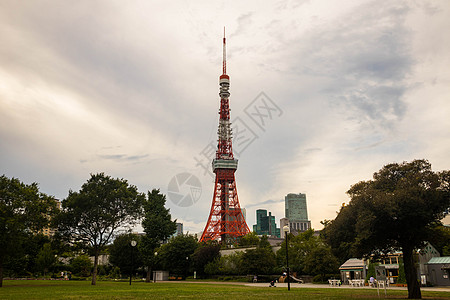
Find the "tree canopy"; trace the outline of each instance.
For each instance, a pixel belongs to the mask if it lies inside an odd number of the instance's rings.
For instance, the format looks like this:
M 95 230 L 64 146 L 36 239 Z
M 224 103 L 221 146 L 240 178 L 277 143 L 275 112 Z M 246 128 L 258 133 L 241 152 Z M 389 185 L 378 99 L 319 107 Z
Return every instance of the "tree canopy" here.
M 160 248 L 157 249 L 157 259 L 161 262 L 164 269 L 168 270 L 172 273 L 182 276 L 187 276 L 188 273 L 192 264 L 192 259 L 191 255 L 193 254 L 197 247 L 197 240 L 194 236 L 182 234 L 171 238 L 167 244 L 163 244 Z
M 49 243 L 45 243 L 39 252 L 36 258 L 36 260 L 37 268 L 44 273 L 44 277 L 45 277 L 47 272 L 56 264 L 57 260 L 57 259 L 54 252 L 51 248 L 51 244 Z
M 109 249 L 110 256 L 109 257 L 109 262 L 114 266 L 118 266 L 122 273 L 128 274 L 132 274 L 136 268 L 142 266 L 142 259 L 140 251 L 137 251 L 136 248 L 131 246 L 131 242 L 132 240 L 136 241 L 138 246 L 140 245 L 142 239 L 141 236 L 134 234 L 129 233 L 123 234 L 117 236 L 112 244 Z M 131 261 L 131 257 L 133 257 L 133 261 Z
M 289 252 L 289 264 L 292 271 L 301 274 L 306 274 L 315 276 L 320 275 L 320 281 L 324 281 L 327 274 L 335 274 L 338 270 L 339 265 L 336 257 L 332 254 L 330 246 L 328 246 L 320 236 L 316 236 L 313 229 L 310 229 L 302 233 L 301 233 L 296 236 L 289 234 L 288 250 Z M 286 265 L 286 245 L 284 240 L 280 248 L 277 252 L 277 258 L 279 265 Z
M 67 237 L 72 242 L 77 241 L 87 248 L 92 248 L 94 255 L 94 269 L 92 279 L 92 285 L 96 285 L 96 280 L 98 261 L 98 257 L 102 249 L 111 241 L 114 234 L 119 228 L 125 228 L 136 224 L 138 218 L 142 216 L 142 204 L 146 195 L 139 193 L 135 186 L 129 185 L 125 179 L 114 179 L 102 173 L 91 175 L 90 179 L 82 185 L 80 192 L 69 191 L 69 195 L 62 203 L 62 210 L 57 219 L 58 227 L 59 231 Z
M 260 241 L 259 237 L 257 236 L 256 232 L 249 232 L 249 233 L 245 235 L 240 238 L 238 244 L 240 247 L 244 247 L 257 246 Z
M 220 257 L 220 251 L 221 245 L 216 241 L 208 241 L 199 243 L 195 251 L 192 256 L 192 259 L 194 271 L 196 271 L 198 276 L 205 276 L 205 268 L 207 264 L 211 262 Z
M 142 255 L 144 262 L 148 268 L 147 277 L 147 282 L 150 281 L 150 273 L 155 261 L 154 253 L 157 248 L 171 236 L 173 235 L 176 230 L 176 221 L 171 220 L 170 210 L 165 208 L 166 196 L 160 193 L 159 189 L 153 189 L 152 191 L 147 193 L 147 198 L 144 202 L 143 206 L 144 210 L 144 216 L 142 224 L 145 234 L 142 239 L 142 241 L 138 246 Z
M 258 245 L 255 249 L 248 249 L 242 254 L 240 267 L 244 273 L 248 274 L 259 275 L 264 275 L 271 274 L 276 266 L 276 261 L 275 254 L 270 246 L 262 246 Z
M 335 220 L 328 223 L 324 230 L 324 235 L 333 248 L 338 249 L 349 248 L 349 254 L 359 257 L 385 254 L 397 250 L 402 251 L 409 298 L 422 298 L 413 259 L 413 251 L 421 247 L 432 233 L 435 226 L 443 216 L 445 211 L 450 205 L 450 171 L 433 172 L 430 163 L 425 160 L 415 160 L 411 162 L 393 163 L 385 166 L 373 175 L 373 180 L 359 182 L 353 185 L 347 192 L 351 199 L 348 205 L 342 208 Z
M 27 185 L 14 178 L 7 178 L 4 174 L 0 178 L 0 287 L 2 286 L 3 278 L 3 266 L 7 259 L 15 257 L 19 253 L 20 253 L 30 234 L 38 232 L 49 225 L 49 221 L 56 209 L 56 200 L 52 197 L 40 192 L 36 183 Z

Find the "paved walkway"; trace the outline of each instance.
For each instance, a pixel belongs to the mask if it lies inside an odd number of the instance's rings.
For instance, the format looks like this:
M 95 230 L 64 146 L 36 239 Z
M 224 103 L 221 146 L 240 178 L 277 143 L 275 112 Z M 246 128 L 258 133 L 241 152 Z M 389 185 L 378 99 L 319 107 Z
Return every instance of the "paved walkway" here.
M 327 284 L 307 284 L 291 283 L 290 286 L 292 288 L 318 288 L 341 289 L 372 289 L 376 290 L 376 288 L 366 286 L 360 287 L 352 287 L 348 285 L 344 285 L 336 287 L 332 287 Z M 445 287 L 421 287 L 421 290 L 426 291 L 437 291 L 446 292 L 446 291 L 450 293 L 450 285 Z M 246 286 L 269 287 L 270 283 L 247 283 Z M 407 287 L 387 287 L 388 290 L 407 290 Z M 287 283 L 277 283 L 275 287 L 283 288 L 287 288 Z M 385 288 L 380 288 L 381 290 Z
M 157 281 L 160 282 L 183 283 L 201 283 L 212 284 L 235 285 L 241 285 L 259 287 L 270 287 L 270 283 L 253 283 L 221 281 L 207 281 L 197 280 L 199 281 L 191 280 L 186 281 Z M 290 286 L 292 288 L 317 288 L 340 289 L 372 289 L 376 290 L 376 288 L 371 287 L 367 286 L 359 287 L 352 287 L 348 285 L 335 286 L 333 287 L 327 284 L 313 284 L 309 283 L 303 284 L 295 283 L 291 283 Z M 431 291 L 450 292 L 450 286 L 443 286 L 439 287 L 421 287 L 421 291 Z M 407 290 L 407 287 L 397 287 L 392 286 L 388 287 L 387 286 L 387 290 Z M 276 287 L 281 288 L 287 288 L 287 283 L 276 283 Z M 380 288 L 381 291 L 384 288 Z

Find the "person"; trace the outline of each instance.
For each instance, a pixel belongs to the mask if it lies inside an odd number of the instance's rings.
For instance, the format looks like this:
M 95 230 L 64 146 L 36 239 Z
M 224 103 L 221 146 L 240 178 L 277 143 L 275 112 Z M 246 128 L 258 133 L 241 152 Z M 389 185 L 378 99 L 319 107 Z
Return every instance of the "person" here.
M 375 280 L 373 276 L 371 276 L 369 280 L 369 286 L 375 287 L 374 286 L 374 284 Z
M 270 283 L 270 286 L 268 287 L 276 287 L 275 282 L 273 279 Z
M 253 278 L 253 283 L 256 283 L 257 282 L 257 278 L 256 274 Z

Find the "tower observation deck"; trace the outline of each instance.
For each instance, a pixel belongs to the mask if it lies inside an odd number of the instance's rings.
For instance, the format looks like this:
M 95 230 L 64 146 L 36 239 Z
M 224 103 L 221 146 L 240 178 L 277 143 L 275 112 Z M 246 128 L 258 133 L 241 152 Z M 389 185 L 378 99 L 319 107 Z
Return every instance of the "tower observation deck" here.
M 218 132 L 218 141 L 216 155 L 212 162 L 212 168 L 215 175 L 215 183 L 211 211 L 200 241 L 216 240 L 227 244 L 231 243 L 240 237 L 250 232 L 241 210 L 238 198 L 235 179 L 235 171 L 237 170 L 238 162 L 233 156 L 232 145 L 232 132 L 230 120 L 229 95 L 230 79 L 226 72 L 226 44 L 225 31 L 224 29 L 223 48 L 223 55 L 222 74 L 219 78 L 219 83 L 220 89 L 219 93 L 220 99 L 220 104 Z

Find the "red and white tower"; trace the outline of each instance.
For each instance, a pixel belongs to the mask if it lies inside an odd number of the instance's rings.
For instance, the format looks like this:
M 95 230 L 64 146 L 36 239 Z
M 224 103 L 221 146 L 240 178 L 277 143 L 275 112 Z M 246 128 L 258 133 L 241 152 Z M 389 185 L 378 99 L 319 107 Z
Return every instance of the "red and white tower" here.
M 200 241 L 218 240 L 222 243 L 229 243 L 250 232 L 241 210 L 238 198 L 235 179 L 235 172 L 239 161 L 233 158 L 232 143 L 232 132 L 230 120 L 229 95 L 230 97 L 229 88 L 230 84 L 229 77 L 226 73 L 226 45 L 225 30 L 224 28 L 223 49 L 223 71 L 219 79 L 220 90 L 219 94 L 221 99 L 220 104 L 218 132 L 218 146 L 215 159 L 212 162 L 212 167 L 215 174 L 215 183 L 214 192 L 210 214 Z

